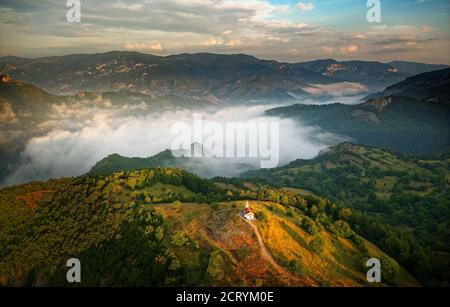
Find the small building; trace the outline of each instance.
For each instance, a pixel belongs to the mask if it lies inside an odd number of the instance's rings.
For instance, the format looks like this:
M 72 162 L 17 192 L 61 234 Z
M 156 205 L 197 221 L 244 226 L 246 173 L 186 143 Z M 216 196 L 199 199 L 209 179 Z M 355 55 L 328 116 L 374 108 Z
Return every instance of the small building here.
M 246 207 L 243 212 L 243 215 L 246 220 L 253 220 L 255 219 L 255 215 L 253 210 L 250 207 L 248 201 L 246 203 Z

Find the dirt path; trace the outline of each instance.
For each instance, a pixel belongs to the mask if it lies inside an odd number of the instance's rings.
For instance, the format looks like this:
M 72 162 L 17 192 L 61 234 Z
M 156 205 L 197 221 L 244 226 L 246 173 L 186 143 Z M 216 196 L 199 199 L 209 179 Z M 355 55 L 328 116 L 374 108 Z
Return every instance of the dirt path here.
M 265 244 L 259 231 L 257 226 L 254 221 L 249 221 L 250 226 L 253 228 L 254 232 L 257 237 L 260 247 L 262 257 L 270 263 L 271 263 L 273 267 L 283 275 L 291 279 L 296 280 L 296 278 L 277 263 L 273 258 L 271 254 L 265 245 Z

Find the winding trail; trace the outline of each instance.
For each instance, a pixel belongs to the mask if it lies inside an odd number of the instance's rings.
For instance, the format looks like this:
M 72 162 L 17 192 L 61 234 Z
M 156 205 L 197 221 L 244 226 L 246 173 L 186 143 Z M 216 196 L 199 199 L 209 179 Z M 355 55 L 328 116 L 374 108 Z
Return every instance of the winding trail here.
M 298 278 L 296 278 L 277 263 L 273 258 L 271 254 L 265 245 L 265 244 L 259 231 L 257 226 L 254 221 L 248 221 L 248 223 L 253 229 L 259 243 L 261 252 L 261 256 L 270 263 L 271 263 L 273 267 L 283 275 L 291 279 L 297 280 L 296 279 Z

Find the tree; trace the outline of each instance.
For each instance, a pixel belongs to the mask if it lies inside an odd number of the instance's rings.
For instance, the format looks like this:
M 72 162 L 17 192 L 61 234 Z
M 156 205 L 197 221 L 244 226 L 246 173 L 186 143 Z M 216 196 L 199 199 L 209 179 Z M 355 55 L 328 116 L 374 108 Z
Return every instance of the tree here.
M 349 225 L 345 222 L 341 220 L 339 220 L 330 226 L 330 231 L 337 236 L 344 238 L 348 238 L 352 236 L 353 234 L 353 232 Z
M 393 283 L 397 275 L 399 270 L 399 266 L 398 265 L 395 261 L 388 257 L 384 255 L 383 255 L 379 257 L 381 264 L 381 270 L 382 282 L 390 284 L 391 283 Z

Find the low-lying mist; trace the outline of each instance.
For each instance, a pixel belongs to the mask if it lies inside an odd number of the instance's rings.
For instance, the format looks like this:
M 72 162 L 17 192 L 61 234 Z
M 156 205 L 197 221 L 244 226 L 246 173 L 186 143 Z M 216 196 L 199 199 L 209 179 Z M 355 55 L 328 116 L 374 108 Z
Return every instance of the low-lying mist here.
M 41 124 L 48 132 L 38 137 L 32 138 L 27 144 L 18 164 L 4 181 L 2 185 L 13 185 L 36 180 L 46 180 L 51 178 L 79 176 L 86 173 L 100 160 L 113 153 L 128 157 L 148 157 L 170 148 L 175 136 L 170 134 L 174 124 L 179 121 L 192 122 L 195 113 L 200 112 L 185 109 L 169 111 L 152 112 L 147 105 L 113 105 L 107 101 L 98 101 L 93 104 L 80 103 L 71 105 L 65 104 L 54 106 L 48 120 Z M 307 127 L 298 122 L 289 119 L 275 118 L 266 119 L 279 122 L 280 131 L 280 166 L 300 158 L 307 159 L 315 157 L 320 151 L 328 146 L 341 142 L 343 139 L 332 134 L 324 133 L 317 127 Z M 234 106 L 201 112 L 204 119 L 222 123 L 231 122 L 248 122 L 265 120 L 264 111 L 274 106 L 259 105 L 255 106 Z M 239 176 L 243 169 L 223 158 L 220 163 L 216 158 L 210 168 L 210 176 Z

